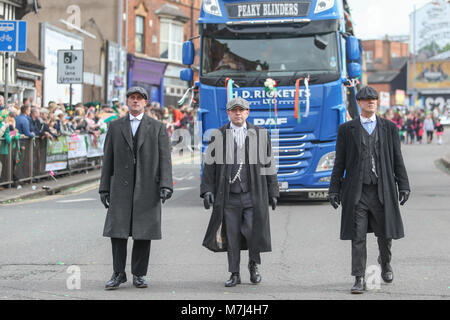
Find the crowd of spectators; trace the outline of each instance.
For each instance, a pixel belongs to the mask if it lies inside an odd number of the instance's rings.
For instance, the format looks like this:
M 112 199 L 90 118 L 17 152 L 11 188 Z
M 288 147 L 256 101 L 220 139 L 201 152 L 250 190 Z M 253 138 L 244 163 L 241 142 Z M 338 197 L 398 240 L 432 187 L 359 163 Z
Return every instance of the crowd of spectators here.
M 97 137 L 107 129 L 107 122 L 126 116 L 128 109 L 126 105 L 117 101 L 113 101 L 113 106 L 101 105 L 85 104 L 79 103 L 71 108 L 61 103 L 49 102 L 48 106 L 41 108 L 33 104 L 33 101 L 25 98 L 21 106 L 15 103 L 5 106 L 4 101 L 4 97 L 0 95 L 0 138 L 11 138 L 16 137 L 20 138 L 51 139 L 56 139 L 60 136 L 72 136 L 75 134 L 91 134 Z M 170 137 L 174 130 L 182 128 L 193 131 L 195 113 L 194 109 L 184 106 L 180 108 L 176 108 L 172 105 L 166 107 L 162 107 L 156 102 L 152 102 L 147 105 L 144 112 L 149 116 L 165 123 Z
M 437 138 L 437 142 L 440 146 L 442 143 L 442 136 L 444 131 L 444 127 L 441 123 L 440 118 L 444 115 L 440 114 L 438 107 L 430 111 L 426 111 L 422 109 L 419 109 L 412 111 L 407 110 L 403 112 L 398 109 L 389 109 L 381 116 L 392 121 L 397 124 L 401 141 L 407 144 L 422 144 L 425 136 L 427 144 L 432 144 L 434 133 L 436 133 Z

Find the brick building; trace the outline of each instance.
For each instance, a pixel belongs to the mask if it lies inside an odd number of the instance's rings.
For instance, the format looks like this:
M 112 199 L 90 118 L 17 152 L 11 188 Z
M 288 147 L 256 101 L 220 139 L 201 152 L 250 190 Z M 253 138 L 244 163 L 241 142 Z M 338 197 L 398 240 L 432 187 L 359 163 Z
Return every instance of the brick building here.
M 398 104 L 404 104 L 403 100 L 407 89 L 407 65 L 409 52 L 408 43 L 397 41 L 392 41 L 387 38 L 383 40 L 368 40 L 362 41 L 362 44 L 365 56 L 367 84 L 373 87 L 379 92 L 381 100 L 380 105 L 383 109 Z
M 128 59 L 128 86 L 137 85 L 145 87 L 149 93 L 151 101 L 156 101 L 165 106 L 174 105 L 183 95 L 188 86 L 186 82 L 179 79 L 179 72 L 185 67 L 182 63 L 182 45 L 184 41 L 198 35 L 197 22 L 200 14 L 201 0 L 128 0 L 127 17 L 126 33 L 123 41 L 127 43 Z

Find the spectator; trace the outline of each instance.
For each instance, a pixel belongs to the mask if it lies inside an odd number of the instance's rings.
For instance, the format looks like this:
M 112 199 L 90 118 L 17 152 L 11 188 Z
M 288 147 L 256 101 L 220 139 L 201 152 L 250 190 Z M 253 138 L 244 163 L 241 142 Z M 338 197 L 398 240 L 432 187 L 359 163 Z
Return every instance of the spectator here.
M 62 113 L 58 115 L 58 118 L 60 126 L 60 134 L 64 136 L 71 136 L 74 134 L 74 130 L 73 130 L 71 125 L 67 117 L 64 113 Z
M 86 115 L 85 120 L 87 124 L 87 128 L 88 132 L 93 132 L 97 130 L 98 130 L 99 126 L 95 121 L 95 115 L 93 110 L 89 110 Z
M 75 116 L 74 120 L 74 124 L 75 132 L 79 134 L 84 134 L 88 132 L 87 129 L 87 123 L 83 118 L 79 116 Z
M 406 129 L 407 137 L 406 142 L 407 144 L 411 144 L 414 143 L 415 133 L 415 121 L 413 113 L 410 113 L 406 122 L 405 129 Z
M 49 124 L 49 129 L 52 136 L 58 137 L 58 133 L 55 127 L 55 122 L 57 122 L 53 119 L 50 119 Z
M 5 109 L 5 105 L 4 96 L 2 95 L 0 95 L 0 111 L 4 110 Z
M 424 121 L 423 126 L 423 130 L 426 131 L 427 135 L 427 144 L 429 144 L 431 143 L 433 138 L 433 134 L 435 129 L 433 120 L 432 115 L 433 114 L 429 113 Z
M 41 124 L 40 131 L 40 135 L 41 139 L 47 138 L 49 139 L 56 138 L 59 137 L 55 134 L 53 134 L 49 127 L 49 124 L 50 118 L 48 109 L 44 108 L 40 110 Z
M 40 120 L 40 113 L 39 109 L 35 107 L 31 107 L 31 130 L 37 138 L 38 137 L 40 136 L 41 121 Z
M 440 120 L 438 117 L 437 119 L 435 128 L 437 137 L 438 137 L 438 144 L 441 145 L 442 143 L 442 136 L 444 131 L 444 127 L 443 126 L 440 122 Z
M 34 137 L 34 133 L 32 132 L 31 131 L 31 121 L 29 115 L 30 117 L 31 110 L 30 106 L 24 104 L 21 108 L 21 113 L 20 115 L 16 117 L 16 127 L 19 132 L 24 135 L 28 137 Z
M 170 105 L 169 108 L 169 113 L 172 114 L 172 122 L 177 123 L 178 123 L 184 118 L 184 114 L 179 110 L 177 109 L 172 105 Z

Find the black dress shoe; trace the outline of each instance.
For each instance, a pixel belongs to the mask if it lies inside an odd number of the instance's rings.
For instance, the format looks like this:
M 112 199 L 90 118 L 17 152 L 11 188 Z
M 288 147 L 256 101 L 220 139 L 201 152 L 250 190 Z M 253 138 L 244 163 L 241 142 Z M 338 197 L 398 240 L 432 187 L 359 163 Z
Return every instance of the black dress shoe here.
M 232 273 L 230 279 L 226 281 L 225 286 L 226 287 L 233 287 L 237 285 L 237 284 L 241 284 L 240 274 L 238 273 Z
M 393 279 L 393 271 L 391 266 L 389 262 L 387 263 L 382 263 L 381 259 L 382 258 L 378 257 L 378 263 L 380 264 L 381 268 L 381 276 L 384 282 L 388 283 L 392 283 Z
M 363 294 L 366 289 L 366 285 L 365 278 L 362 276 L 356 276 L 355 279 L 355 283 L 351 289 L 351 293 L 354 294 Z
M 143 277 L 144 276 L 137 276 L 133 275 L 133 285 L 138 288 L 147 288 L 148 284 L 147 283 Z
M 250 261 L 248 265 L 248 267 L 250 274 L 250 281 L 255 284 L 260 283 L 262 279 L 262 278 L 258 270 L 258 268 L 256 262 L 252 261 Z
M 125 282 L 127 281 L 126 274 L 123 272 L 114 272 L 110 280 L 106 283 L 105 288 L 107 290 L 113 290 L 118 288 L 120 284 Z

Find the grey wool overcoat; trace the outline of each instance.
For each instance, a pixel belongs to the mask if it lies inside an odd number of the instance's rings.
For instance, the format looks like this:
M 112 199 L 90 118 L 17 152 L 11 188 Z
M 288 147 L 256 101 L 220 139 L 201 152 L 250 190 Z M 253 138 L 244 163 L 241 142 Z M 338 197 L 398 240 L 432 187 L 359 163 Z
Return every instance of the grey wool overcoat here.
M 152 240 L 161 239 L 161 211 L 160 188 L 167 188 L 173 190 L 171 155 L 168 134 L 164 124 L 144 114 L 137 135 L 137 145 L 136 174 L 134 170 L 133 142 L 129 113 L 126 116 L 110 123 L 105 141 L 103 162 L 99 192 L 110 192 L 110 204 L 107 214 L 103 234 L 106 237 L 127 239 L 130 235 L 135 240 Z

